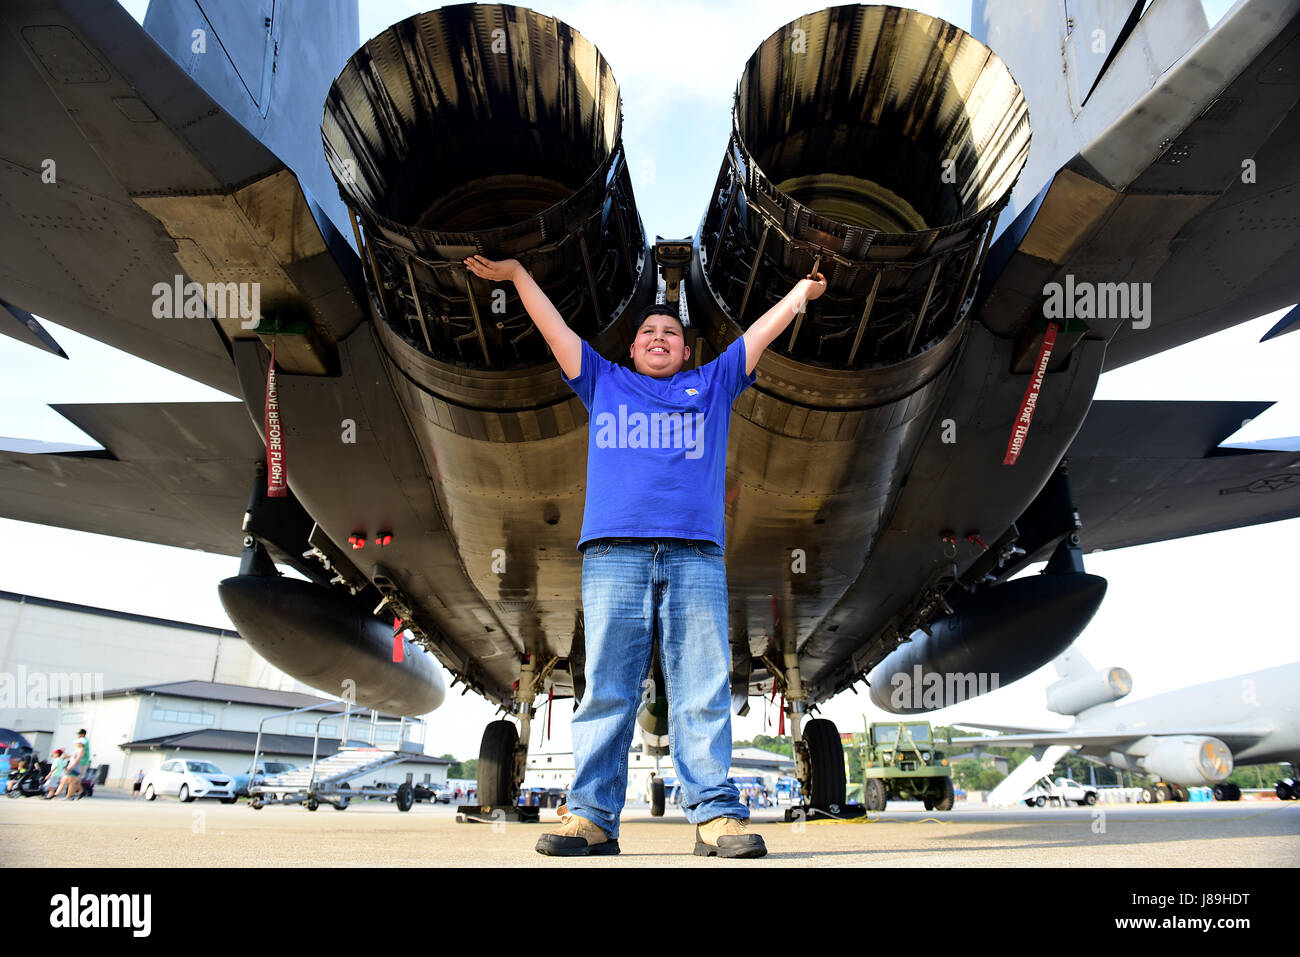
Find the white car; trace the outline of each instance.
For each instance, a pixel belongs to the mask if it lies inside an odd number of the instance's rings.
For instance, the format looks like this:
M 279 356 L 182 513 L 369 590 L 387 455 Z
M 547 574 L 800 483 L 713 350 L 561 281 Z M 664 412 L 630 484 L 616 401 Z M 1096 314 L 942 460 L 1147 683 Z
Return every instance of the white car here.
M 227 804 L 234 803 L 236 799 L 236 784 L 233 776 L 226 774 L 209 761 L 174 759 L 166 762 L 158 769 L 147 774 L 143 780 L 141 789 L 145 799 L 152 801 L 159 795 L 174 796 L 184 803 L 200 798 L 216 798 Z
M 1052 782 L 1041 781 L 1021 798 L 1027 806 L 1043 807 L 1049 800 L 1057 802 L 1062 806 L 1072 802 L 1080 806 L 1096 804 L 1098 799 L 1097 789 L 1087 785 L 1081 785 L 1070 779 L 1061 777 Z

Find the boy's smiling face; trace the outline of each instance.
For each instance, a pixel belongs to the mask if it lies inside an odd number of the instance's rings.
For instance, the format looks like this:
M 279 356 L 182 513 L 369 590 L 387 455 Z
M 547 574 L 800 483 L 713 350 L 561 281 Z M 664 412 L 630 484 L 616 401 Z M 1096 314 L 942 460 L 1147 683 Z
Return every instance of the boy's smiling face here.
M 657 378 L 668 378 L 680 371 L 690 355 L 690 349 L 685 344 L 682 324 L 677 320 L 665 314 L 652 314 L 642 322 L 635 339 L 630 348 L 630 352 L 636 371 L 642 374 Z

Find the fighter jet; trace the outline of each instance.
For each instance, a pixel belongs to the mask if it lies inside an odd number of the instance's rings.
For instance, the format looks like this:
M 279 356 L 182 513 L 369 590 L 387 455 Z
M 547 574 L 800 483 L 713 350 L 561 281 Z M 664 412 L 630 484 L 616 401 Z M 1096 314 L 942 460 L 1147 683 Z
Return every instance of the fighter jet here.
M 39 315 L 242 398 L 242 403 L 61 407 L 103 450 L 0 454 L 1 514 L 17 519 L 241 556 L 220 594 L 241 634 L 271 660 L 332 694 L 351 680 L 357 702 L 415 715 L 441 696 L 429 657 L 507 713 L 483 732 L 478 800 L 509 807 L 523 778 L 530 725 L 539 701 L 584 694 L 580 554 L 587 416 L 513 291 L 468 274 L 465 257 L 519 258 L 576 332 L 612 361 L 626 360 L 636 314 L 657 298 L 679 307 L 696 363 L 716 357 L 801 277 L 820 270 L 830 284 L 759 361 L 756 383 L 735 401 L 727 460 L 726 507 L 734 704 L 743 715 L 752 694 L 781 694 L 805 794 L 815 807 L 845 802 L 838 730 L 810 712 L 899 652 L 928 674 L 955 666 L 1012 680 L 1046 663 L 1079 634 L 1102 600 L 1106 582 L 1084 571 L 1083 554 L 1300 515 L 1295 451 L 1218 447 L 1261 403 L 1092 402 L 1099 374 L 1300 300 L 1294 254 L 1300 211 L 1300 0 L 1246 0 L 1210 28 L 1196 3 L 975 4 L 972 35 L 916 10 L 840 5 L 794 18 L 756 48 L 736 83 L 730 140 L 693 236 L 651 240 L 637 212 L 614 66 L 569 24 L 517 6 L 461 4 L 417 14 L 359 45 L 352 2 L 154 4 L 142 27 L 107 0 L 14 0 L 1 8 L 0 294 L 13 336 L 53 350 Z M 663 746 L 659 669 L 639 723 L 648 747 Z M 1044 575 L 1011 580 L 1028 563 L 1048 559 Z
M 1164 693 L 1141 701 L 1119 704 L 1134 686 L 1130 674 L 1122 668 L 1095 669 L 1073 648 L 1055 662 L 1060 679 L 1047 689 L 1048 710 L 1076 717 L 1071 727 L 1064 730 L 1001 726 L 962 721 L 962 726 L 1005 732 L 996 736 L 959 738 L 962 746 L 1033 746 L 1037 753 L 1026 776 L 1014 772 L 988 796 L 989 803 L 1014 803 L 1025 790 L 1022 778 L 1045 774 L 1061 755 L 1072 750 L 1100 764 L 1157 777 L 1161 783 L 1144 788 L 1147 802 L 1169 799 L 1186 800 L 1188 786 L 1210 786 L 1218 800 L 1239 800 L 1239 787 L 1226 781 L 1236 765 L 1291 763 L 1294 772 L 1300 769 L 1300 711 L 1293 692 L 1300 680 L 1300 662 Z M 1275 783 L 1277 796 L 1284 800 L 1300 799 L 1294 777 Z

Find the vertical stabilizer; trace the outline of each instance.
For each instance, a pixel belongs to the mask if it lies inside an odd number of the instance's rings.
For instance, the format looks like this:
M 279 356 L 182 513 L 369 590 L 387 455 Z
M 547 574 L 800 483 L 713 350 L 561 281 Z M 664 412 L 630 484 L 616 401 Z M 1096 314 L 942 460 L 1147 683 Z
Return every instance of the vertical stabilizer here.
M 1053 660 L 1054 667 L 1059 678 L 1064 679 L 1080 677 L 1092 673 L 1094 669 L 1080 651 L 1072 645 Z
M 1051 3 L 1025 3 L 1021 0 L 973 0 L 970 32 L 1000 56 L 1025 94 L 1034 133 L 1028 160 L 1001 221 L 1004 226 L 1033 202 L 1054 175 L 1135 104 L 1168 69 L 1208 32 L 1208 22 L 1201 3 L 1184 0 L 1057 0 Z
M 347 215 L 325 159 L 320 130 L 325 100 L 334 79 L 360 44 L 357 0 L 314 0 L 304 3 L 278 3 L 273 0 L 170 0 L 150 5 L 143 24 L 146 31 L 205 91 L 287 165 L 344 236 L 351 236 Z

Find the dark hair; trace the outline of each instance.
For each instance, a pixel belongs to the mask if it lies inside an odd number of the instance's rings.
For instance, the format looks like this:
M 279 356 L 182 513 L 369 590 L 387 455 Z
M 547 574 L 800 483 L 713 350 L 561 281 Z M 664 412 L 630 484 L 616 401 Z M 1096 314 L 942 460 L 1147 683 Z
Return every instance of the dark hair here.
M 87 733 L 85 729 L 83 728 L 84 729 L 79 729 L 78 734 L 80 736 L 85 736 Z
M 685 325 L 680 316 L 678 307 L 667 303 L 655 303 L 642 310 L 637 320 L 636 327 L 639 331 L 640 326 L 652 315 L 666 315 L 676 320 L 684 329 Z

